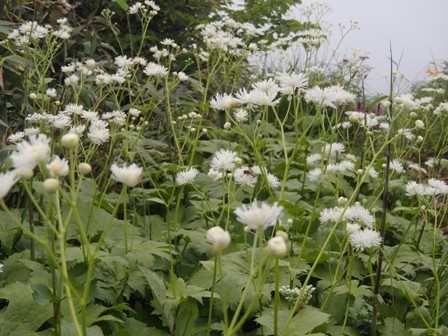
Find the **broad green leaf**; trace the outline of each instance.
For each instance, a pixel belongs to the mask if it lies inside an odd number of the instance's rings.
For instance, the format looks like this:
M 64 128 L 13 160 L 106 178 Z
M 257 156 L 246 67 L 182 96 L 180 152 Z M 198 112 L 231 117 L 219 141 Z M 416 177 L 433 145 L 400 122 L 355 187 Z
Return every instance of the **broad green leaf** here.
M 199 315 L 199 310 L 196 302 L 192 300 L 186 300 L 180 307 L 176 319 L 175 329 L 174 336 L 189 336 L 200 335 L 206 330 L 200 331 L 197 326 L 197 322 Z
M 18 336 L 29 335 L 37 331 L 40 326 L 52 316 L 53 312 L 51 303 L 47 302 L 41 305 L 36 302 L 33 297 L 34 293 L 33 289 L 29 286 L 23 283 L 15 282 L 0 289 L 0 298 L 8 301 L 7 306 L 0 311 L 0 335 Z
M 328 323 L 330 316 L 329 314 L 324 313 L 317 309 L 312 307 L 306 306 L 297 313 L 292 319 L 288 327 L 287 331 L 285 331 L 286 326 L 291 315 L 291 310 L 278 310 L 278 329 L 279 333 L 284 333 L 291 336 L 303 336 L 308 334 L 316 328 Z M 264 310 L 262 314 L 256 321 L 262 325 L 270 336 L 274 334 L 273 325 L 274 327 L 274 312 L 273 308 L 268 310 Z
M 410 334 L 405 328 L 402 322 L 395 318 L 387 318 L 384 320 L 383 335 L 405 336 L 409 336 Z

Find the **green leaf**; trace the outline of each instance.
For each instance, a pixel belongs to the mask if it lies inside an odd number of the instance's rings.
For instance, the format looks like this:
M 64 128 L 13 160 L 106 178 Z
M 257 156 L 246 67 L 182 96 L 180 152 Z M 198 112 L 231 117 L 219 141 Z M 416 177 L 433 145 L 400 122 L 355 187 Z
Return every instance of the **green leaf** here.
M 196 327 L 196 323 L 199 316 L 199 310 L 196 302 L 192 300 L 188 300 L 181 305 L 178 313 L 176 317 L 176 326 L 174 336 L 187 336 L 200 335 L 201 330 Z
M 33 289 L 29 286 L 22 283 L 16 282 L 0 289 L 0 298 L 8 301 L 7 307 L 0 311 L 0 335 L 19 336 L 26 335 L 30 335 L 39 329 L 40 326 L 52 316 L 52 305 L 48 302 L 44 304 L 40 304 L 35 301 L 33 297 Z
M 404 325 L 398 319 L 390 317 L 391 318 L 387 318 L 384 320 L 383 335 L 406 336 L 409 336 L 409 332 L 405 329 Z
M 9 215 L 3 211 L 0 211 L 0 240 L 2 248 L 7 255 L 11 254 L 13 246 L 20 236 L 21 232 L 20 230 L 9 217 Z
M 301 336 L 306 335 L 311 332 L 316 328 L 328 323 L 330 315 L 322 312 L 318 309 L 308 306 L 306 306 L 297 313 L 292 319 L 285 334 L 292 336 Z M 274 309 L 264 310 L 262 316 L 255 320 L 262 325 L 270 335 L 274 334 L 273 325 L 274 327 Z M 285 333 L 284 330 L 285 329 L 291 314 L 291 310 L 278 310 L 278 331 Z
M 124 11 L 128 11 L 129 7 L 126 2 L 126 0 L 115 0 L 115 1 Z

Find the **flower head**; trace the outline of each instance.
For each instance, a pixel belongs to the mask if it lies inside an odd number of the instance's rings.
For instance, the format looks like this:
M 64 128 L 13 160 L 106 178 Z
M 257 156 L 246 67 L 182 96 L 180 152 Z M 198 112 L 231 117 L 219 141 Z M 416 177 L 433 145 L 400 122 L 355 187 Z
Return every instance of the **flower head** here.
M 235 166 L 235 162 L 238 158 L 236 152 L 225 149 L 220 149 L 219 151 L 215 153 L 212 159 L 211 164 L 211 168 L 215 171 L 223 171 L 221 170 L 231 171 L 233 170 Z
M 251 205 L 244 205 L 238 208 L 233 212 L 237 215 L 237 220 L 246 225 L 252 230 L 263 230 L 270 226 L 273 226 L 282 214 L 283 208 L 282 206 L 278 206 L 276 202 L 271 206 L 263 202 L 260 207 L 258 204 L 256 199 Z
M 69 166 L 67 160 L 64 158 L 62 159 L 57 156 L 55 156 L 55 157 L 47 166 L 53 176 L 67 176 L 69 173 Z
M 32 170 L 40 163 L 48 161 L 50 158 L 50 148 L 49 144 L 50 140 L 46 135 L 40 134 L 38 135 L 32 135 L 29 137 L 29 141 L 22 141 L 17 144 L 17 150 L 11 154 L 11 158 L 13 162 L 14 167 L 20 170 Z
M 176 178 L 176 183 L 180 185 L 183 185 L 188 184 L 193 182 L 197 175 L 198 175 L 199 171 L 195 168 L 190 167 L 187 170 L 177 173 Z
M 129 166 L 123 165 L 125 166 L 120 167 L 115 163 L 111 165 L 112 178 L 122 183 L 127 186 L 132 187 L 136 186 L 141 180 L 142 168 L 137 166 L 136 164 L 132 164 Z
M 351 234 L 350 235 L 350 241 L 353 246 L 355 250 L 362 251 L 368 248 L 375 247 L 381 245 L 382 239 L 379 232 L 369 228 L 365 228 L 367 229 L 357 231 Z

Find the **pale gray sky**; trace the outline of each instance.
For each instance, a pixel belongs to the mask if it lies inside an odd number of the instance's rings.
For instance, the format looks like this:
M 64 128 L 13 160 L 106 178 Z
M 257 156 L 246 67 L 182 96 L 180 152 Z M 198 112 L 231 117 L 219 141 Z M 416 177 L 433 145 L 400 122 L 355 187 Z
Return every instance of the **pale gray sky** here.
M 394 57 L 397 61 L 401 57 L 401 63 L 399 69 L 411 81 L 424 77 L 424 70 L 432 60 L 448 60 L 448 0 L 329 0 L 324 1 L 333 8 L 332 12 L 325 16 L 326 20 L 335 23 L 344 23 L 348 24 L 350 20 L 358 21 L 360 30 L 351 32 L 344 42 L 340 50 L 343 52 L 350 51 L 352 47 L 370 51 L 370 59 L 368 64 L 375 68 L 371 73 L 367 82 L 367 88 L 370 93 L 379 92 L 388 92 L 387 83 L 383 75 L 389 72 L 390 65 L 389 60 L 389 42 L 391 43 Z M 334 26 L 333 32 L 338 35 L 338 29 Z M 309 3 L 309 0 L 304 0 L 303 3 Z M 334 40 L 338 40 L 335 35 Z

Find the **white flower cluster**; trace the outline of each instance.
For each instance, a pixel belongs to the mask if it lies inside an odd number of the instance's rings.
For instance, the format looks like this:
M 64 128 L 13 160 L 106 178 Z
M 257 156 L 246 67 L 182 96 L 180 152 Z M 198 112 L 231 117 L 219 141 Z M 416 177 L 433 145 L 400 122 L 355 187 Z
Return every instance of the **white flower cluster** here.
M 306 102 L 313 103 L 322 107 L 327 107 L 334 108 L 354 102 L 355 98 L 355 95 L 347 91 L 340 86 L 332 86 L 324 88 L 320 88 L 319 85 L 307 90 L 305 97 Z
M 221 149 L 212 156 L 211 167 L 207 175 L 214 180 L 219 180 L 224 176 L 233 177 L 235 183 L 245 186 L 254 187 L 257 183 L 259 179 L 265 177 L 268 183 L 271 188 L 276 188 L 280 186 L 280 181 L 276 176 L 270 173 L 264 168 L 257 166 L 247 167 L 249 166 L 244 166 L 236 167 L 241 165 L 242 161 L 236 152 L 225 149 Z
M 252 23 L 240 23 L 228 17 L 225 17 L 220 20 L 197 26 L 200 31 L 200 35 L 207 46 L 208 50 L 219 50 L 231 54 L 239 54 L 242 49 L 249 49 L 245 42 L 251 37 L 262 34 L 261 30 L 257 29 Z M 251 49 L 256 49 L 252 45 Z
M 346 208 L 341 207 L 327 208 L 322 211 L 319 218 L 321 223 L 330 223 L 328 222 L 336 223 L 340 221 L 346 224 L 346 230 L 349 235 L 351 243 L 355 250 L 362 251 L 368 248 L 379 246 L 382 240 L 378 231 L 374 230 L 375 218 L 368 210 L 358 203 L 354 205 Z
M 355 163 L 356 159 L 355 155 L 347 154 L 344 159 L 343 153 L 345 152 L 345 146 L 341 143 L 326 143 L 322 148 L 322 154 L 317 153 L 311 154 L 306 158 L 307 165 L 310 169 L 307 175 L 308 179 L 312 182 L 318 181 L 322 176 L 323 172 L 334 174 L 346 174 L 355 172 Z M 372 178 L 378 178 L 378 173 L 371 167 L 368 172 Z M 323 165 L 323 167 L 314 167 L 317 165 Z
M 298 301 L 301 304 L 306 305 L 312 297 L 313 294 L 316 289 L 315 287 L 311 285 L 307 285 L 306 287 L 300 288 L 294 287 L 296 288 L 291 288 L 288 286 L 281 286 L 279 289 L 280 294 L 290 303 L 294 303 Z
M 359 124 L 362 127 L 367 129 L 371 129 L 377 126 L 381 125 L 381 123 L 384 119 L 384 116 L 377 116 L 373 113 L 360 112 L 356 111 L 348 111 L 344 113 L 347 115 L 350 122 L 351 123 Z M 345 129 L 344 124 L 340 125 Z
M 150 15 L 156 15 L 159 10 L 160 12 L 160 8 L 154 1 L 146 0 L 142 3 L 143 2 L 137 2 L 131 6 L 130 6 L 128 10 L 129 14 L 133 15 L 136 14 L 146 14 L 149 12 Z
M 53 29 L 50 25 L 43 26 L 34 21 L 29 21 L 25 22 L 18 28 L 13 30 L 8 34 L 7 38 L 12 41 L 15 45 L 19 47 L 23 47 L 32 43 L 36 43 L 40 40 L 44 40 L 52 36 L 65 40 L 69 39 L 72 29 L 67 23 L 67 18 L 61 18 L 56 21 L 59 25 L 57 29 Z
M 240 89 L 235 95 L 235 97 L 229 94 L 222 94 L 218 93 L 211 102 L 212 107 L 219 110 L 229 109 L 239 105 L 247 105 L 248 107 L 257 106 L 274 106 L 278 104 L 280 100 L 280 94 L 287 95 L 292 95 L 298 90 L 305 89 L 308 84 L 308 77 L 303 73 L 278 73 L 275 78 L 275 80 L 271 78 L 259 81 L 252 84 L 252 89 L 248 90 L 244 88 Z
M 433 196 L 435 197 L 448 194 L 448 185 L 444 181 L 432 178 L 425 183 L 418 183 L 414 181 L 407 183 L 405 187 L 406 195 L 410 197 L 417 196 L 423 197 L 426 196 Z

